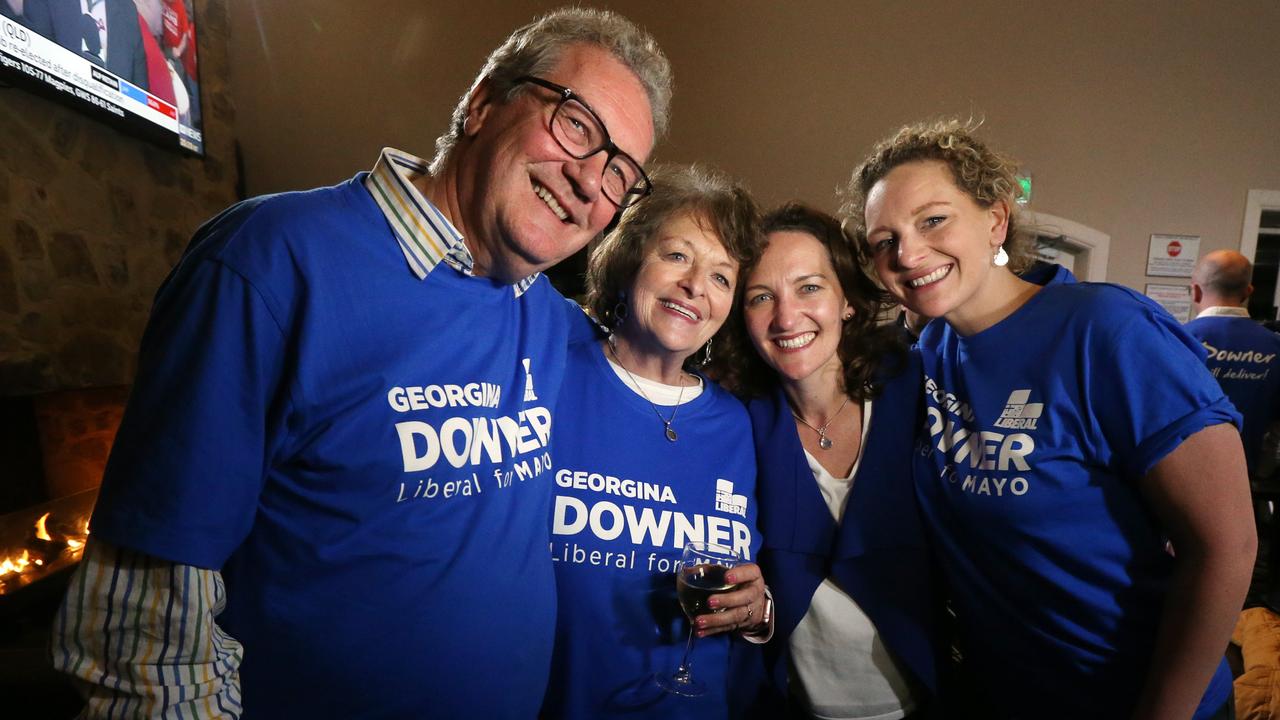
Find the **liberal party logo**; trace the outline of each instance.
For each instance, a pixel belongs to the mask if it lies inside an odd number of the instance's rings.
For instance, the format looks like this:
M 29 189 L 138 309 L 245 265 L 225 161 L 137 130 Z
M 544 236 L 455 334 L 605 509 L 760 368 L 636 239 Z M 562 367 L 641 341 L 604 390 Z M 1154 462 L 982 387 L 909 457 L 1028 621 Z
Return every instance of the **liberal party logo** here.
M 1030 389 L 1020 389 L 1012 392 L 1000 417 L 994 424 L 995 427 L 1010 429 L 1036 429 L 1037 419 L 1041 416 L 1043 409 L 1043 403 L 1029 403 Z
M 523 358 L 522 363 L 525 374 L 525 383 L 523 399 L 524 402 L 529 402 L 539 400 L 535 392 L 531 370 L 531 362 L 529 358 Z
M 717 479 L 716 486 L 715 507 L 717 511 L 736 514 L 742 517 L 746 516 L 747 500 L 746 496 L 733 493 L 734 485 L 732 481 L 725 479 Z

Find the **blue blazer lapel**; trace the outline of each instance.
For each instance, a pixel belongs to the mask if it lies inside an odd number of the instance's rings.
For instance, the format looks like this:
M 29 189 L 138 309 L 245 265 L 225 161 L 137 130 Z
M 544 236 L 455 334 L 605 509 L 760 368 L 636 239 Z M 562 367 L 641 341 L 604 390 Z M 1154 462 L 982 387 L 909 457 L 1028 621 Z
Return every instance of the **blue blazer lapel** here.
M 873 409 L 871 427 L 841 526 L 837 527 L 813 478 L 782 389 L 749 403 L 759 470 L 757 492 L 762 540 L 761 565 L 777 599 L 775 638 L 765 648 L 767 668 L 778 688 L 786 688 L 786 659 L 788 637 L 802 618 L 819 583 L 832 575 L 876 624 L 891 649 L 901 657 L 930 689 L 936 686 L 933 572 L 916 507 L 910 467 L 922 398 L 919 361 L 913 357 L 910 365 L 887 382 Z
M 922 549 L 926 547 L 916 503 L 911 471 L 916 432 L 919 427 L 922 393 L 917 363 L 911 363 L 904 371 L 886 381 L 882 392 L 873 404 L 870 426 L 839 530 L 833 559 L 837 562 L 862 556 L 878 550 L 911 548 Z
M 830 572 L 830 557 L 836 534 L 836 526 L 814 482 L 785 397 L 780 388 L 770 395 L 752 400 L 748 405 L 757 454 L 758 478 L 757 482 L 758 520 L 762 538 L 760 561 L 766 580 L 774 590 L 776 602 L 775 639 L 769 645 L 784 648 L 790 633 L 802 618 L 817 587 Z M 775 659 L 775 672 L 785 679 L 785 663 L 777 664 Z
M 749 405 L 761 477 L 758 485 L 760 530 L 764 547 L 793 552 L 807 553 L 829 557 L 835 540 L 836 526 L 814 482 L 784 394 L 779 387 L 771 396 L 755 399 Z
M 912 474 L 913 455 L 923 407 L 919 360 L 913 355 L 905 370 L 888 380 L 874 404 L 869 431 L 839 531 L 830 574 L 873 621 L 886 643 L 928 688 L 936 688 L 937 636 L 932 562 L 917 505 Z

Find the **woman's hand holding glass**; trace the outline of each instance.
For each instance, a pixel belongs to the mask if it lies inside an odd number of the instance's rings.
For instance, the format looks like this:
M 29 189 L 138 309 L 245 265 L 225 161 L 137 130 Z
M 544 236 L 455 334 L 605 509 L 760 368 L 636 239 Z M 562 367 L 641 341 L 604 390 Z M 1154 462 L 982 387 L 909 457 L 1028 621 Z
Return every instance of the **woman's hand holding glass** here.
M 766 609 L 768 600 L 765 594 L 765 585 L 759 566 L 754 563 L 744 563 L 735 566 L 726 573 L 725 582 L 735 586 L 734 590 L 715 594 L 710 597 L 708 603 L 714 612 L 698 615 L 694 621 L 698 637 L 706 637 L 724 632 L 739 631 L 745 634 L 760 634 L 766 629 L 764 625 L 768 620 Z
M 746 630 L 763 626 L 768 629 L 769 601 L 759 568 L 754 563 L 742 563 L 738 552 L 728 547 L 700 541 L 686 543 L 676 575 L 677 594 L 682 607 L 691 622 L 682 662 L 673 674 L 657 674 L 654 679 L 658 686 L 670 693 L 690 697 L 700 696 L 706 692 L 706 685 L 691 675 L 691 654 L 695 637 L 703 637 L 733 630 Z

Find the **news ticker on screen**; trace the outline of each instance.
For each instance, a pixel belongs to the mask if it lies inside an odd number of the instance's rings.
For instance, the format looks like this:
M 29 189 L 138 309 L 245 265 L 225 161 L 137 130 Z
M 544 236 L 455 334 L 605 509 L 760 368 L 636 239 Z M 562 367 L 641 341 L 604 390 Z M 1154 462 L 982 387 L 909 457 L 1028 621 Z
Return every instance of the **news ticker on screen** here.
M 182 148 L 197 153 L 203 152 L 202 132 L 181 122 L 177 107 L 110 72 L 86 58 L 23 26 L 6 18 L 0 18 L 0 66 L 22 74 L 50 89 L 102 110 L 122 120 L 133 117 L 173 134 Z

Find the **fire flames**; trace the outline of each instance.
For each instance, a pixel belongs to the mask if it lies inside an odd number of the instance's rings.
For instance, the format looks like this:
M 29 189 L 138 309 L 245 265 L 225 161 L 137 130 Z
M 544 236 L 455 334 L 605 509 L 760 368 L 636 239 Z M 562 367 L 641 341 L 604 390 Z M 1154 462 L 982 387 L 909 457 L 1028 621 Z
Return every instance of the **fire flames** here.
M 78 517 L 69 523 L 49 523 L 52 512 L 45 512 L 35 522 L 22 548 L 0 548 L 0 595 L 29 583 L 60 568 L 78 562 L 88 533 L 88 518 Z
M 0 576 L 12 573 L 22 573 L 32 562 L 28 551 L 24 549 L 21 556 L 14 558 L 7 558 L 2 562 L 0 562 Z M 43 560 L 36 558 L 33 563 L 37 566 L 43 565 Z

